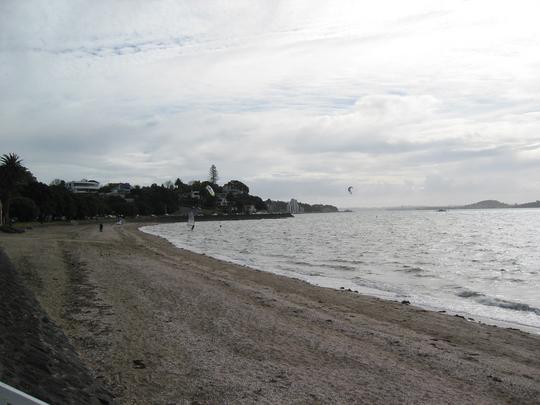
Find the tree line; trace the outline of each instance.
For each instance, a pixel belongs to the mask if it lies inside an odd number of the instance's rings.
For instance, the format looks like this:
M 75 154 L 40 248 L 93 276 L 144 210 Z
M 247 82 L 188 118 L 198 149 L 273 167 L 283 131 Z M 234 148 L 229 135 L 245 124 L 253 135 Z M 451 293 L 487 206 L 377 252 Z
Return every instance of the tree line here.
M 10 224 L 12 220 L 25 221 L 79 220 L 110 215 L 132 217 L 139 216 L 175 214 L 182 207 L 196 207 L 202 210 L 225 213 L 244 213 L 248 207 L 253 207 L 257 210 L 266 210 L 266 205 L 260 197 L 249 195 L 249 187 L 237 180 L 233 180 L 222 186 L 216 184 L 218 179 L 217 169 L 212 165 L 208 181 L 194 181 L 187 184 L 178 179 L 159 185 L 142 186 L 135 185 L 127 194 L 119 195 L 112 192 L 112 186 L 108 185 L 100 188 L 98 193 L 73 193 L 66 188 L 66 183 L 62 180 L 55 180 L 49 185 L 39 182 L 22 163 L 22 159 L 17 154 L 5 154 L 0 159 L 0 216 L 2 224 Z M 240 193 L 224 192 L 224 188 L 242 191 Z M 226 206 L 218 203 L 224 198 L 227 202 Z M 215 195 L 211 195 L 206 186 L 211 187 Z
M 168 181 L 160 185 L 141 186 L 135 185 L 126 193 L 113 193 L 114 186 L 110 184 L 101 187 L 97 193 L 72 193 L 66 186 L 65 180 L 56 179 L 48 185 L 37 180 L 18 155 L 11 153 L 0 156 L 0 225 L 9 224 L 14 220 L 25 222 L 37 220 L 43 222 L 58 220 L 79 220 L 107 216 L 120 216 L 127 217 L 176 214 L 184 207 L 191 209 L 195 207 L 205 213 L 248 214 L 253 211 L 287 212 L 287 202 L 270 200 L 264 201 L 259 196 L 251 195 L 249 187 L 240 181 L 232 180 L 222 186 L 217 184 L 219 177 L 215 164 L 210 167 L 208 181 L 197 180 L 186 184 L 179 177 L 174 181 Z M 299 203 L 304 212 L 335 212 L 338 208 L 329 205 Z

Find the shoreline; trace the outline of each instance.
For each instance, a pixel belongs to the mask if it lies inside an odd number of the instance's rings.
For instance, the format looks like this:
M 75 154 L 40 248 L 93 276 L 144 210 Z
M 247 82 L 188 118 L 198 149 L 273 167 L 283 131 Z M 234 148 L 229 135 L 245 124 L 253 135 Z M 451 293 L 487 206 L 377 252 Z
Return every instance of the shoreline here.
M 166 238 L 162 236 L 143 230 L 143 228 L 164 224 L 164 222 L 144 224 L 136 228 L 141 232 L 160 239 L 171 244 L 174 248 L 200 255 L 208 256 L 227 264 L 242 266 L 257 271 L 261 271 L 291 279 L 301 280 L 311 285 L 340 292 L 349 292 L 371 297 L 391 302 L 401 303 L 403 299 L 386 294 L 382 291 L 370 289 L 373 292 L 363 291 L 361 287 L 351 284 L 349 280 L 341 279 L 340 286 L 324 285 L 313 282 L 310 277 L 303 278 L 301 274 L 297 274 L 293 277 L 286 274 L 281 273 L 254 267 L 239 260 L 236 261 L 227 257 L 210 254 L 182 246 L 177 246 Z M 426 310 L 464 318 L 471 322 L 495 326 L 508 329 L 516 329 L 536 335 L 540 335 L 540 327 L 527 324 L 494 318 L 464 311 L 453 310 L 442 306 L 435 306 L 406 300 L 411 305 L 417 308 Z
M 446 403 L 483 403 L 534 402 L 540 395 L 540 337 L 525 332 L 470 322 L 456 317 L 372 297 L 315 286 L 303 281 L 225 262 L 175 247 L 164 239 L 136 230 L 147 223 L 128 223 L 122 226 L 106 226 L 103 234 L 93 225 L 36 228 L 23 234 L 0 235 L 0 243 L 24 280 L 48 314 L 63 330 L 92 373 L 110 388 L 120 403 L 165 403 L 179 400 L 208 402 L 273 403 L 293 402 Z

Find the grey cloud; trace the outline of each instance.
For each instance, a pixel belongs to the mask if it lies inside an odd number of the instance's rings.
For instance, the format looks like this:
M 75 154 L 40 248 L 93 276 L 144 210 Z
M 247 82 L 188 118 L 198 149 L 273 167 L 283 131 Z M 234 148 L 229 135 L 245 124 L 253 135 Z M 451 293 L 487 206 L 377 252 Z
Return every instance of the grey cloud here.
M 118 180 L 149 183 L 179 177 L 185 180 L 205 177 L 210 164 L 217 164 L 223 179 L 242 178 L 264 197 L 284 198 L 295 193 L 299 199 L 351 206 L 469 199 L 498 193 L 502 196 L 515 195 L 515 200 L 537 199 L 539 148 L 538 137 L 540 102 L 536 90 L 540 84 L 536 72 L 540 59 L 534 39 L 539 30 L 535 20 L 508 20 L 509 30 L 501 34 L 496 23 L 498 14 L 516 9 L 497 4 L 478 15 L 467 12 L 472 5 L 450 4 L 444 8 L 420 2 L 367 4 L 353 1 L 340 4 L 310 1 L 288 2 L 92 2 L 77 1 L 23 2 L 8 0 L 0 2 L 0 134 L 2 149 L 20 153 L 39 178 L 98 176 L 100 181 Z M 343 188 L 354 183 L 360 193 L 342 196 Z M 437 26 L 442 17 L 446 23 L 440 30 Z
M 290 175 L 285 178 L 263 179 L 259 179 L 254 182 L 255 185 L 251 187 L 252 191 L 262 196 L 272 197 L 272 199 L 279 199 L 287 201 L 293 198 L 299 199 L 303 202 L 314 201 L 331 201 L 343 195 L 346 190 L 345 184 L 331 182 L 326 179 L 291 179 Z

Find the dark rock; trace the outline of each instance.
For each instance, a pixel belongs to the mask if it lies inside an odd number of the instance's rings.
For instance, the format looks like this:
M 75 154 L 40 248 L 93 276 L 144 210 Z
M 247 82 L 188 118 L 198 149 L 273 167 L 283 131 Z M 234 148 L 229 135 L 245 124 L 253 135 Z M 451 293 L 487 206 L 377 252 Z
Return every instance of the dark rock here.
M 146 366 L 142 360 L 133 360 L 133 368 L 138 369 L 142 369 L 146 368 Z
M 497 382 L 502 382 L 502 378 L 501 380 L 500 378 L 496 376 L 488 375 L 488 379 L 489 378 L 494 381 Z
M 404 300 L 400 302 L 402 303 L 400 304 L 406 305 L 410 305 L 410 301 L 406 300 Z

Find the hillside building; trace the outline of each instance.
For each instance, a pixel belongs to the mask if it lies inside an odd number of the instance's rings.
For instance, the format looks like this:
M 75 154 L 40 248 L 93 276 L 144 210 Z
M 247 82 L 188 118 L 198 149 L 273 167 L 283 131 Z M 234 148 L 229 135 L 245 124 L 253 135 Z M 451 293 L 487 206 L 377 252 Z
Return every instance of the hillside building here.
M 68 190 L 74 193 L 98 193 L 100 186 L 99 182 L 93 180 L 89 180 L 83 179 L 79 181 L 75 181 L 67 182 L 65 185 Z

